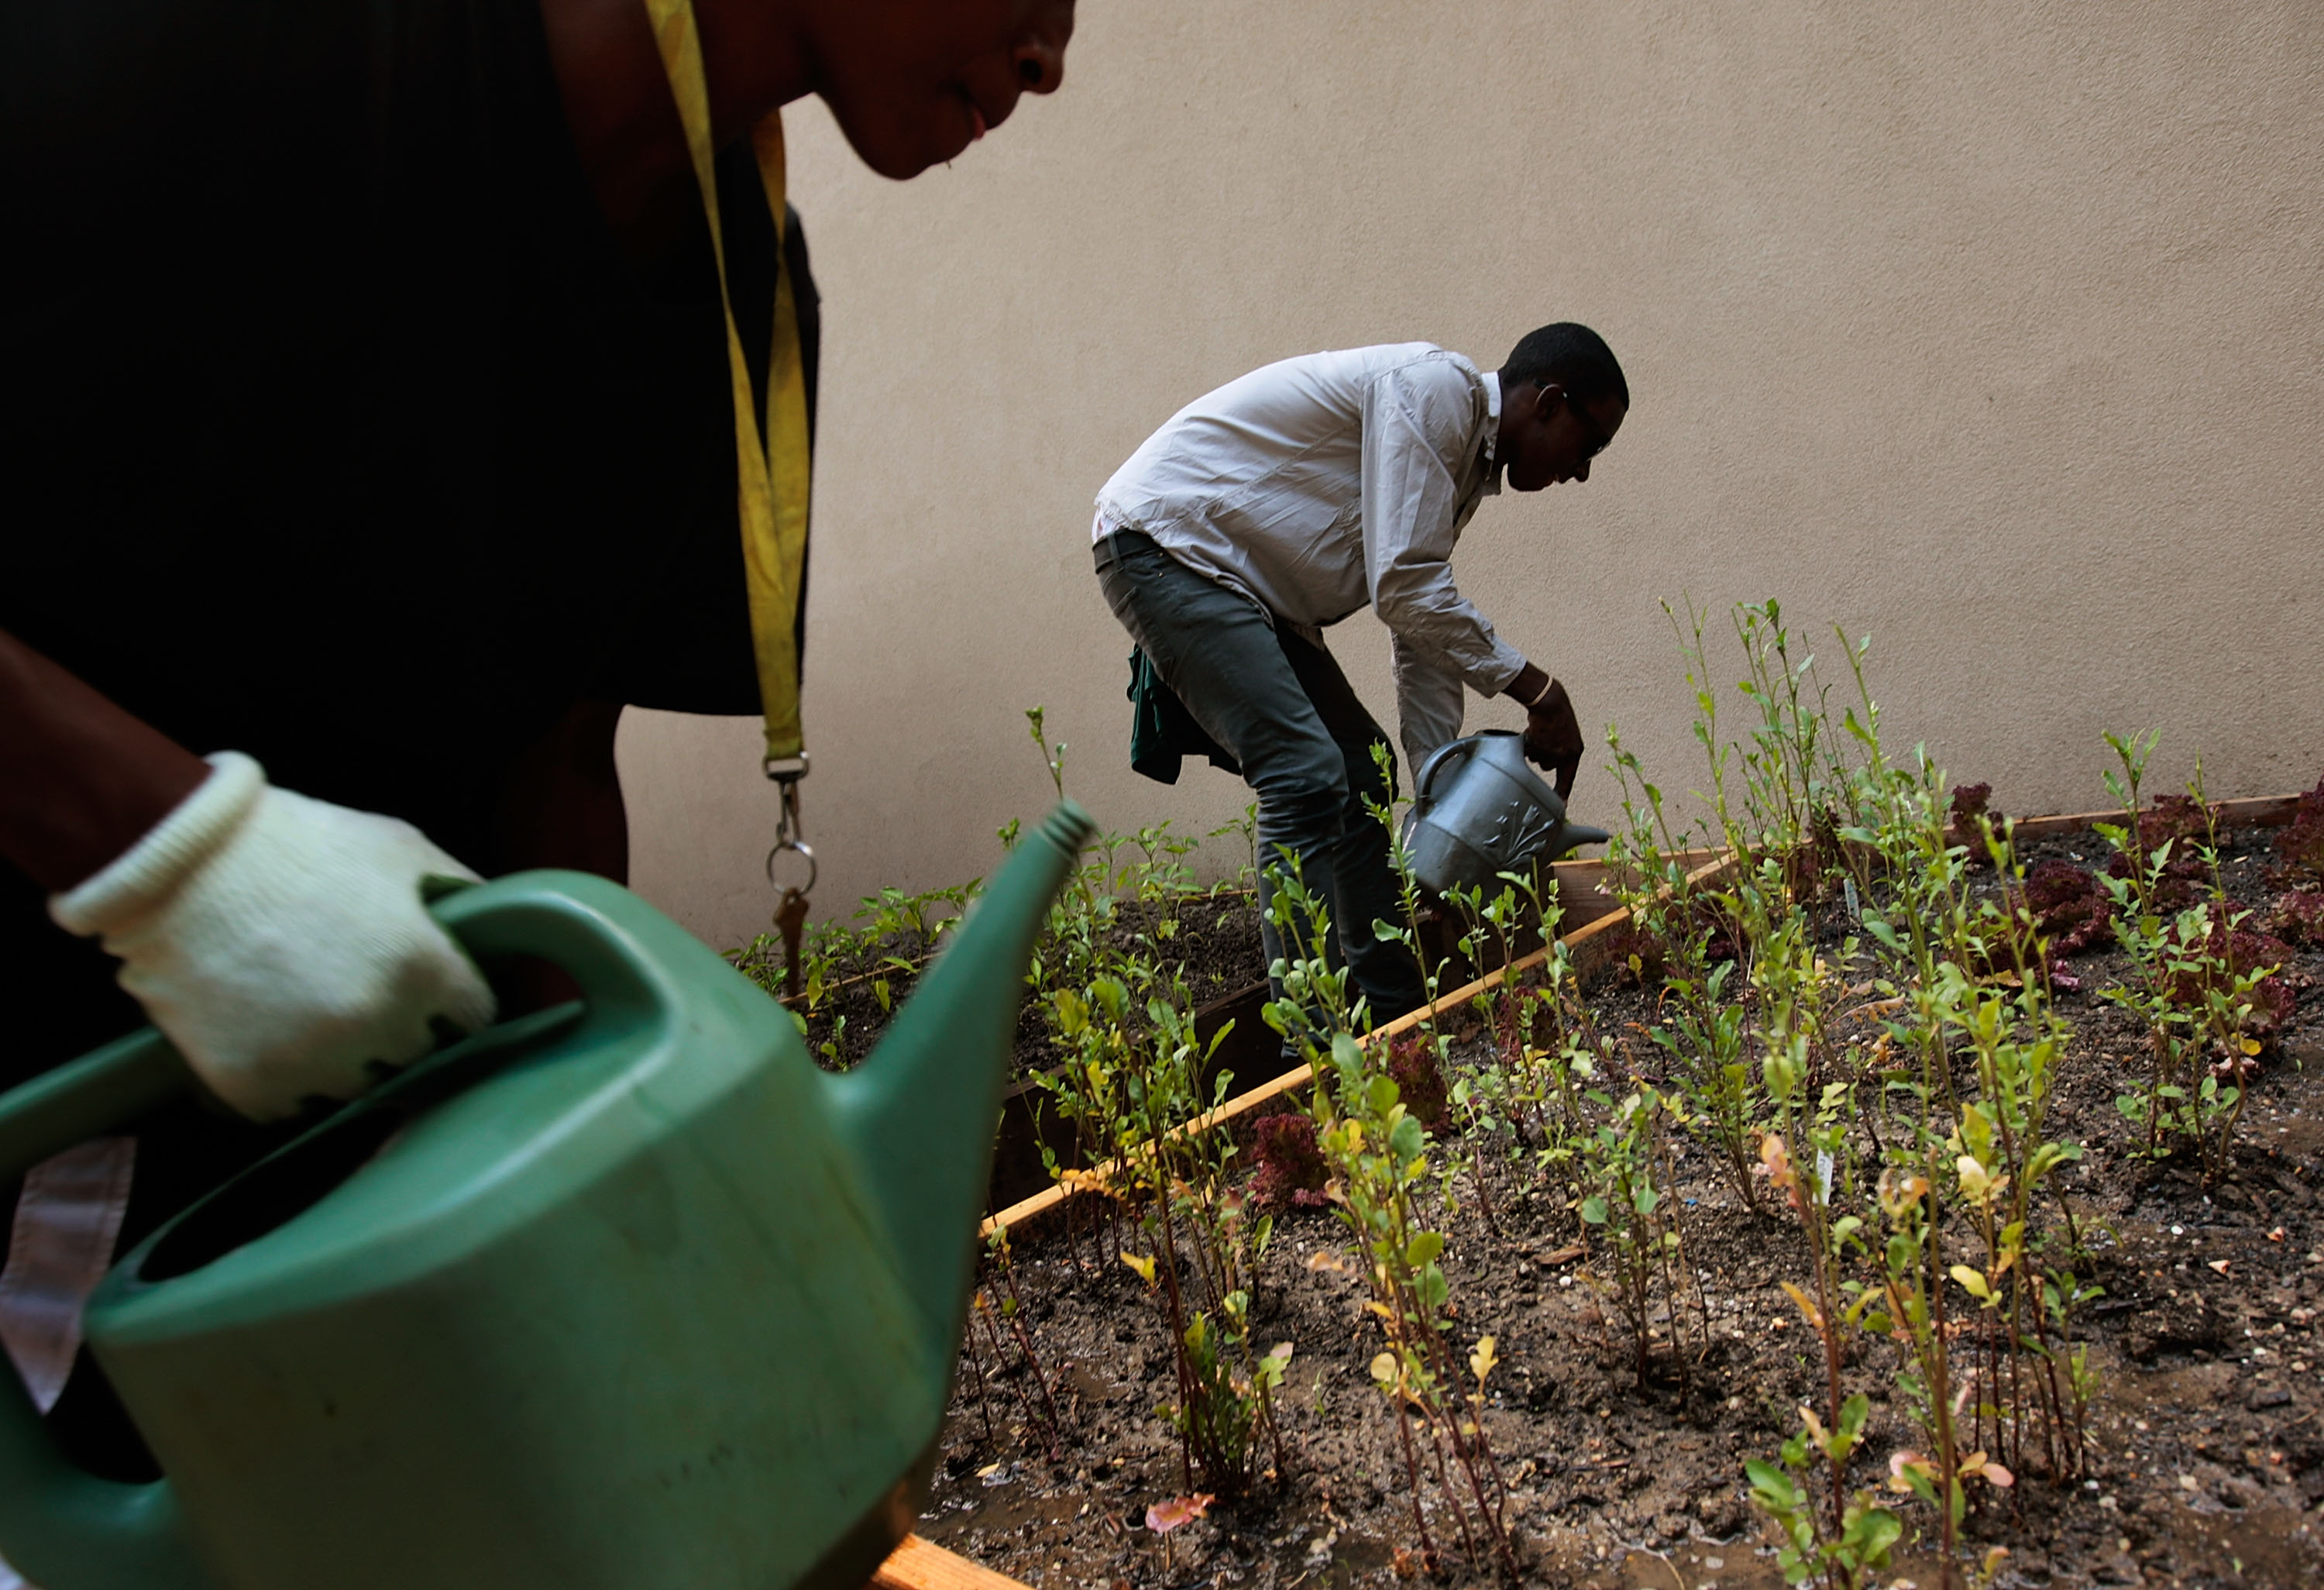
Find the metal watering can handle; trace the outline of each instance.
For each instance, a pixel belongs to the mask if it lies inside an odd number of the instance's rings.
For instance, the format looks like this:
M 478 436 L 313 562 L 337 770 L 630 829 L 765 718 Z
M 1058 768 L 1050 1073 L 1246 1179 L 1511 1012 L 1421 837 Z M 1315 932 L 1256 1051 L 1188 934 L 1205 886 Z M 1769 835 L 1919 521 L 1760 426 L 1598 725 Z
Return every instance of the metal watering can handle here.
M 1432 803 L 1431 792 L 1434 781 L 1445 763 L 1458 753 L 1458 759 L 1464 763 L 1479 749 L 1479 740 L 1472 735 L 1449 742 L 1434 752 L 1423 764 L 1416 779 L 1415 801 L 1415 817 L 1425 811 Z
M 458 891 L 433 903 L 430 912 L 475 956 L 533 953 L 563 966 L 584 990 L 585 1007 L 565 1006 L 500 1024 L 413 1065 L 346 1110 L 416 1113 L 493 1073 L 541 1040 L 558 1037 L 579 1021 L 631 1022 L 669 1008 L 653 957 L 621 919 L 627 892 L 605 880 L 571 873 L 533 872 Z M 97 1479 L 68 1462 L 56 1447 L 13 1365 L 0 1360 L 0 1554 L 46 1590 L 217 1590 L 192 1550 L 168 1480 L 139 1484 Z M 197 1089 L 194 1076 L 165 1037 L 147 1028 L 0 1095 L 0 1179 L 14 1178 L 56 1153 L 117 1129 Z

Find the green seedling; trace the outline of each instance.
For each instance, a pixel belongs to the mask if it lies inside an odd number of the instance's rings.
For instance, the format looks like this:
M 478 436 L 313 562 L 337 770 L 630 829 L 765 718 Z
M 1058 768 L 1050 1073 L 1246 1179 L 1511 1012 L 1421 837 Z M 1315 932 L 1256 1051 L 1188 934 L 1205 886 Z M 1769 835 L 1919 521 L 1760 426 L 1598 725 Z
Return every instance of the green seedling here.
M 1777 1564 L 1788 1585 L 1821 1585 L 1828 1590 L 1858 1590 L 1884 1567 L 1904 1530 L 1902 1519 L 1863 1493 L 1847 1500 L 1830 1521 L 1814 1503 L 1807 1482 L 1819 1465 L 1842 1474 L 1861 1440 L 1870 1408 L 1862 1393 L 1849 1398 L 1830 1428 L 1809 1408 L 1799 1409 L 1803 1427 L 1780 1448 L 1781 1465 L 1758 1459 L 1745 1461 L 1753 1502 L 1775 1523 L 1785 1542 L 1777 1552 Z
M 2144 766 L 2159 738 L 2156 731 L 2106 737 L 2120 765 L 2107 781 L 2126 811 L 2126 824 L 2098 828 L 2118 854 L 2119 866 L 2099 880 L 2115 903 L 2116 938 L 2135 967 L 2133 981 L 2102 990 L 2102 996 L 2132 1014 L 2146 1030 L 2150 1061 L 2141 1093 L 2118 1095 L 2117 1109 L 2145 1130 L 2147 1153 L 2160 1158 L 2181 1144 L 2192 1151 L 2208 1185 L 2216 1185 L 2232 1166 L 2236 1133 L 2264 1043 L 2257 997 L 2279 968 L 2271 965 L 2237 965 L 2236 939 L 2250 915 L 2227 899 L 2218 864 L 2216 812 L 2203 798 L 2200 760 L 2187 793 L 2207 821 L 2206 843 L 2191 846 L 2206 881 L 2204 896 L 2175 913 L 2163 908 L 2179 839 L 2169 839 L 2149 851 L 2139 818 Z

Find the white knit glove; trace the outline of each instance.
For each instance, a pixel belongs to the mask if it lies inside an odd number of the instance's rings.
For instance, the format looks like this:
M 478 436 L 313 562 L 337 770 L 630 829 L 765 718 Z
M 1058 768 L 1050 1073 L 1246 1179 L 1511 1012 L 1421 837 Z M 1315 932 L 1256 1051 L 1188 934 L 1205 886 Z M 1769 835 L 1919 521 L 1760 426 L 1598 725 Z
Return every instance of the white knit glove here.
M 289 1115 L 309 1095 L 349 1099 L 378 1079 L 377 1068 L 410 1063 L 436 1047 L 431 1017 L 472 1032 L 493 1021 L 495 1000 L 475 965 L 423 908 L 424 880 L 479 881 L 408 823 L 321 802 L 269 786 L 258 763 L 239 753 L 220 753 L 208 779 L 131 849 L 86 882 L 49 901 L 53 920 L 78 935 L 103 935 L 103 947 L 124 962 L 117 978 L 211 1089 L 240 1112 L 260 1121 Z

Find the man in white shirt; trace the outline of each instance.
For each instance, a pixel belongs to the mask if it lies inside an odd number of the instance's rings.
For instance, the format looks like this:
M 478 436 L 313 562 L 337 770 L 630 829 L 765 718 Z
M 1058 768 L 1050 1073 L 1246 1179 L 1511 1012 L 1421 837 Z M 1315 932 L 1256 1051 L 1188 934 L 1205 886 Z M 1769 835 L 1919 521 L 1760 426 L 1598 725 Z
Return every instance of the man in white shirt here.
M 1603 340 L 1587 327 L 1560 322 L 1526 336 L 1497 373 L 1426 342 L 1309 355 L 1268 365 L 1194 401 L 1149 438 L 1099 493 L 1094 533 L 1098 578 L 1115 615 L 1196 724 L 1235 761 L 1258 796 L 1262 873 L 1290 856 L 1330 913 L 1349 964 L 1378 1021 L 1418 1005 L 1425 994 L 1418 968 L 1398 946 L 1378 943 L 1370 924 L 1398 914 L 1385 831 L 1366 808 L 1388 799 L 1370 751 L 1384 737 L 1325 648 L 1321 631 L 1369 604 L 1391 631 L 1403 751 L 1415 766 L 1461 730 L 1464 686 L 1526 704 L 1526 751 L 1569 792 L 1584 744 L 1564 687 L 1505 642 L 1453 584 L 1448 562 L 1459 535 L 1484 495 L 1589 479 L 1590 463 L 1620 429 L 1630 401 L 1621 369 Z M 1270 925 L 1264 946 L 1270 964 L 1284 952 Z

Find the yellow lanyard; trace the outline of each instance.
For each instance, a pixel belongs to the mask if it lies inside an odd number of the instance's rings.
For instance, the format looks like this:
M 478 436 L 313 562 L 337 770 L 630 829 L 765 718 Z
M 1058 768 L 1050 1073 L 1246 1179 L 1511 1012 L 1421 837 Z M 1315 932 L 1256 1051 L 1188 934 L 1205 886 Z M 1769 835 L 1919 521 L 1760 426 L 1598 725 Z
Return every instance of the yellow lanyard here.
M 767 421 L 763 438 L 759 434 L 750 375 L 733 310 L 716 190 L 709 106 L 699 38 L 690 0 L 644 0 L 677 104 L 710 228 L 724 305 L 736 436 L 739 509 L 752 636 L 764 718 L 766 766 L 770 776 L 797 777 L 778 764 L 796 761 L 803 772 L 797 630 L 809 502 L 810 462 L 803 365 L 792 282 L 779 245 L 786 222 L 784 142 L 779 113 L 768 115 L 752 131 L 754 153 L 779 241 L 774 325 L 767 382 Z

